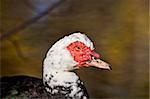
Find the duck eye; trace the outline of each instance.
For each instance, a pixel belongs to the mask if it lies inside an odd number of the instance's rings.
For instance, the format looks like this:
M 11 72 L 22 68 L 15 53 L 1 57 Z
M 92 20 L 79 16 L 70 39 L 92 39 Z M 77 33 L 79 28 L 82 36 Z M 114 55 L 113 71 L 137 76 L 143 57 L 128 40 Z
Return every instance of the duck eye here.
M 75 49 L 80 50 L 81 49 L 80 46 L 76 46 Z

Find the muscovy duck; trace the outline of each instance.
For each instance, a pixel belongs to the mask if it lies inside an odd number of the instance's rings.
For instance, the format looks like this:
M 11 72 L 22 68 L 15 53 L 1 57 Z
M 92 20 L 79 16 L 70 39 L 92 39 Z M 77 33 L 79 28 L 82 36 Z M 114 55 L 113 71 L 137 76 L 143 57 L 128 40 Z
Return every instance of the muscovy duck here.
M 25 76 L 24 76 L 2 77 L 0 82 L 1 92 L 0 97 L 3 98 L 13 98 L 11 97 L 18 98 L 28 98 L 35 99 L 33 98 L 52 99 L 86 99 L 90 98 L 85 87 L 83 83 L 80 79 L 75 72 L 73 72 L 74 69 L 78 69 L 81 67 L 85 67 L 94 66 L 102 69 L 106 69 L 110 70 L 111 69 L 109 64 L 101 60 L 100 59 L 100 55 L 94 51 L 94 47 L 92 41 L 84 34 L 79 32 L 75 32 L 70 35 L 63 38 L 58 41 L 49 49 L 43 62 L 43 79 L 33 77 Z

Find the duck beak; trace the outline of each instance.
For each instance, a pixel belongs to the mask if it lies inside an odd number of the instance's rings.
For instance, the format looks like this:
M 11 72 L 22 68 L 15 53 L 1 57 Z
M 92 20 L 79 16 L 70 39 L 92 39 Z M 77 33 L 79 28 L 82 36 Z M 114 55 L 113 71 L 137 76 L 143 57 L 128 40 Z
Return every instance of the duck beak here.
M 86 62 L 87 65 L 89 66 L 93 66 L 101 69 L 112 70 L 111 66 L 107 63 L 99 59 L 94 59 L 94 58 L 91 60 Z

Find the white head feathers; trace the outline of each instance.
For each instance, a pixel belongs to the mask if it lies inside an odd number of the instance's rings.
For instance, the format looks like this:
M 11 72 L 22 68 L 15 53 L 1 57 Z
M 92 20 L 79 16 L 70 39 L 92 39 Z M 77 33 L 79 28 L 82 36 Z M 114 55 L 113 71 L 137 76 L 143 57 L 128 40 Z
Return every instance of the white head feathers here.
M 93 44 L 89 38 L 85 35 L 80 33 L 79 31 L 78 33 L 74 33 L 68 36 L 66 36 L 55 43 L 49 50 L 44 61 L 44 71 L 46 71 L 50 69 L 51 67 L 51 69 L 62 70 L 72 69 L 74 65 L 75 66 L 77 64 L 79 64 L 75 61 L 74 60 L 70 53 L 66 48 L 70 43 L 77 41 L 83 42 L 86 46 L 90 47 L 93 50 L 94 49 Z

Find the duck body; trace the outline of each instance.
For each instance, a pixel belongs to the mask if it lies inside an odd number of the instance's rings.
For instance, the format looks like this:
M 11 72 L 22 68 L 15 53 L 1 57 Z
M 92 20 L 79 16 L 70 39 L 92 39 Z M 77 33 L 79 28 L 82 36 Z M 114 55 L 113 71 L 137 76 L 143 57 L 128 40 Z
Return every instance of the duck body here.
M 67 87 L 63 86 L 57 86 L 53 87 L 53 88 L 48 85 L 44 85 L 42 79 L 34 77 L 27 76 L 22 75 L 22 76 L 4 77 L 3 76 L 0 80 L 1 81 L 0 86 L 1 91 L 0 98 L 3 99 L 7 98 L 28 99 L 87 99 L 89 97 L 86 89 L 83 84 L 83 82 L 79 79 L 78 79 L 76 84 L 77 84 L 76 88 L 81 89 L 75 95 L 71 97 L 70 94 L 71 94 L 73 90 L 70 88 L 72 87 L 71 85 Z M 55 92 L 53 94 L 49 92 L 47 92 L 45 88 L 47 88 L 51 89 L 51 92 Z
M 0 84 L 1 93 L 0 97 L 3 98 L 28 98 L 26 99 L 33 98 L 44 98 L 48 99 L 45 97 L 50 97 L 52 96 L 45 91 L 45 90 L 41 79 L 35 77 L 23 76 L 13 76 L 11 77 L 3 77 L 0 79 L 1 83 Z

